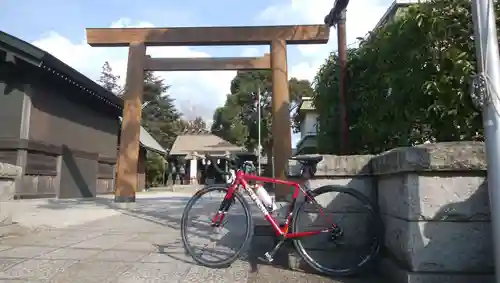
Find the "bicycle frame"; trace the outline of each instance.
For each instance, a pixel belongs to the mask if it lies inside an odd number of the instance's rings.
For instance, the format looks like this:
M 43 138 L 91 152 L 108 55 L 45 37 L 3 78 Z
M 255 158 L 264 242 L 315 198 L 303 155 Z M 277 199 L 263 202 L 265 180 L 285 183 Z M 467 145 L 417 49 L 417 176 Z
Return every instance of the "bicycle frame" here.
M 264 215 L 266 220 L 270 223 L 277 236 L 283 237 L 285 239 L 290 239 L 315 235 L 318 234 L 331 232 L 335 229 L 335 225 L 333 224 L 331 229 L 326 229 L 311 231 L 288 233 L 289 226 L 301 187 L 299 183 L 254 175 L 247 174 L 240 170 L 236 170 L 236 178 L 230 186 L 220 207 L 217 213 L 214 217 L 212 222 L 215 226 L 217 222 L 221 223 L 230 207 L 234 192 L 238 189 L 239 186 L 243 187 L 246 192 Z M 253 180 L 268 183 L 281 184 L 294 187 L 293 197 L 291 206 L 282 228 L 269 212 L 248 183 L 249 180 Z M 308 192 L 303 192 L 306 197 L 308 196 Z

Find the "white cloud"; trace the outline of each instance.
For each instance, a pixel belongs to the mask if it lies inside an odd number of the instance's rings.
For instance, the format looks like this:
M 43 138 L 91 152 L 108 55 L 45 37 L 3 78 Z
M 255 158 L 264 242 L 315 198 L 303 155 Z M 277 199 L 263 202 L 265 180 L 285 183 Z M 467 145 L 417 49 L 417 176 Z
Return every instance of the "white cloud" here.
M 155 74 L 164 78 L 166 83 L 171 85 L 169 92 L 176 101 L 177 107 L 185 114 L 186 118 L 192 119 L 197 116 L 201 116 L 210 123 L 214 109 L 224 103 L 226 95 L 229 91 L 230 81 L 237 74 L 233 71 L 210 72 L 159 72 Z M 99 78 L 102 65 L 108 61 L 116 74 L 120 76 L 120 84 L 124 84 L 127 62 L 127 48 L 120 48 L 90 47 L 83 38 L 80 42 L 73 42 L 54 31 L 50 31 L 31 43 L 50 53 L 72 67 L 94 80 Z M 192 50 L 188 47 L 148 47 L 147 53 L 153 57 L 211 57 L 206 53 Z M 151 22 L 133 22 L 127 18 L 123 18 L 109 25 L 114 28 L 125 27 L 155 27 Z
M 252 57 L 261 56 L 264 55 L 259 52 L 260 50 L 256 47 L 248 47 L 244 49 L 241 55 L 243 57 Z
M 257 19 L 274 24 L 323 24 L 324 17 L 330 10 L 333 6 L 334 1 L 330 0 L 314 0 L 314 4 L 308 0 L 287 0 L 270 6 L 261 12 Z M 393 0 L 351 0 L 348 7 L 346 19 L 347 39 L 347 43 L 351 44 L 356 42 L 356 38 L 365 36 L 376 24 L 383 15 Z M 298 48 L 304 59 L 295 65 L 289 66 L 290 77 L 294 76 L 301 79 L 307 79 L 311 80 L 330 52 L 337 49 L 337 33 L 335 29 L 331 29 L 329 44 L 323 45 L 299 45 Z

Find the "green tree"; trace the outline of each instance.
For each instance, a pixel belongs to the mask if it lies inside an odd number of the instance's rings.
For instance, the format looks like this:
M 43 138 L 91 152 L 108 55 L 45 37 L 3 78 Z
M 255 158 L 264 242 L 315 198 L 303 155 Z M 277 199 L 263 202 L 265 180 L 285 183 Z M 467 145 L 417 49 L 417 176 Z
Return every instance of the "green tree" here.
M 174 100 L 166 93 L 169 87 L 162 79 L 157 77 L 151 72 L 145 72 L 144 79 L 144 101 L 145 105 L 142 114 L 142 124 L 161 145 L 165 148 L 170 148 L 177 135 L 177 124 L 181 116 L 173 104 Z M 164 169 L 164 159 L 156 153 L 148 151 L 146 169 L 148 186 L 157 186 L 162 180 Z M 102 71 L 101 76 L 98 82 L 106 89 L 113 92 L 117 95 L 121 96 L 122 89 L 118 84 L 119 76 L 114 75 L 108 62 L 105 62 Z
M 483 140 L 483 131 L 480 111 L 473 107 L 469 94 L 469 78 L 475 71 L 475 57 L 473 28 L 470 0 L 432 0 L 410 6 L 389 23 L 374 32 L 360 43 L 359 48 L 349 50 L 348 57 L 348 91 L 347 91 L 350 138 L 349 144 L 351 153 L 375 153 L 399 146 L 410 146 L 429 141 L 435 142 L 465 140 Z M 339 153 L 340 124 L 338 110 L 338 87 L 337 54 L 332 53 L 315 77 L 315 104 L 319 114 L 319 138 L 320 151 L 328 153 Z M 495 2 L 496 15 L 499 15 L 499 3 Z
M 231 83 L 230 94 L 228 94 L 224 106 L 217 108 L 213 116 L 212 133 L 240 146 L 244 146 L 249 150 L 253 150 L 257 148 L 258 138 L 258 93 L 260 90 L 262 107 L 261 110 L 261 128 L 262 146 L 267 151 L 271 150 L 272 142 L 272 135 L 271 131 L 272 121 L 271 117 L 272 95 L 272 80 L 271 71 L 266 70 L 264 71 L 239 71 Z M 289 81 L 291 108 L 291 120 L 293 129 L 298 130 L 300 122 L 295 111 L 302 96 L 313 96 L 313 91 L 308 80 L 298 80 L 293 78 Z
M 181 117 L 181 114 L 174 105 L 174 101 L 167 92 L 169 88 L 161 78 L 157 77 L 151 72 L 145 72 L 144 81 L 144 100 L 145 105 L 142 114 L 142 124 L 163 147 L 168 149 L 170 149 L 178 134 L 178 123 Z
M 165 171 L 165 161 L 163 157 L 156 153 L 152 152 L 148 152 L 147 155 L 146 173 L 147 187 L 154 187 L 160 185 L 163 181 L 163 174 Z
M 121 96 L 122 92 L 122 89 L 118 82 L 120 78 L 120 76 L 113 74 L 113 71 L 108 61 L 106 61 L 102 67 L 100 78 L 99 77 L 98 83 L 102 86 L 107 90 L 112 92 L 116 95 Z

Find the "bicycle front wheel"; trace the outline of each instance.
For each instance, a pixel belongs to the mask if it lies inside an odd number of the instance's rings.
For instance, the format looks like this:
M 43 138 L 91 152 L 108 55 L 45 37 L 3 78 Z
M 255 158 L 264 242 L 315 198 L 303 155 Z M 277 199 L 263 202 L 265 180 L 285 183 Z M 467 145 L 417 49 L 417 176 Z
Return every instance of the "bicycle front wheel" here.
M 185 208 L 181 220 L 181 235 L 184 247 L 187 252 L 198 264 L 212 268 L 219 268 L 226 267 L 233 263 L 246 248 L 250 242 L 253 230 L 253 225 L 249 207 L 247 202 L 239 192 L 235 191 L 230 202 L 224 200 L 229 188 L 219 185 L 212 185 L 204 188 L 199 191 L 190 199 Z M 215 219 L 217 212 L 220 215 L 224 215 L 223 219 L 219 218 Z M 221 207 L 225 207 L 226 213 L 220 214 Z
M 318 272 L 336 277 L 350 276 L 358 273 L 368 266 L 378 254 L 382 239 L 382 221 L 370 200 L 363 194 L 353 189 L 337 186 L 324 186 L 312 191 L 312 199 L 307 199 L 299 205 L 292 221 L 293 232 L 316 231 L 324 231 L 318 234 L 295 239 L 294 244 L 297 251 L 304 261 Z

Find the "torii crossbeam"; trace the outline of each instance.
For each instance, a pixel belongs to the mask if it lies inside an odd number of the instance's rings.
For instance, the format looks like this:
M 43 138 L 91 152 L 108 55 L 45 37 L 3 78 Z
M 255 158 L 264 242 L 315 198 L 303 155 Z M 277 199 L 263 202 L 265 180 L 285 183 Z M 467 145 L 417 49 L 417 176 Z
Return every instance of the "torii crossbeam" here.
M 183 70 L 240 70 L 271 69 L 273 84 L 272 90 L 273 148 L 275 159 L 274 165 L 276 177 L 285 179 L 288 160 L 291 155 L 291 126 L 289 112 L 289 93 L 287 67 L 287 44 L 323 44 L 328 42 L 329 36 L 329 28 L 325 25 L 303 25 L 299 26 L 249 26 L 227 27 L 186 27 L 164 28 L 90 28 L 86 30 L 87 43 L 93 46 L 110 47 L 129 46 L 128 64 L 124 100 L 123 120 L 120 141 L 115 192 L 115 202 L 134 202 L 137 183 L 137 167 L 139 147 L 139 140 L 144 70 L 162 71 Z M 146 46 L 232 46 L 235 45 L 270 45 L 270 55 L 259 58 L 184 58 L 180 59 L 168 58 L 151 58 L 146 55 Z M 277 201 L 284 199 L 290 188 L 278 186 L 276 192 Z

